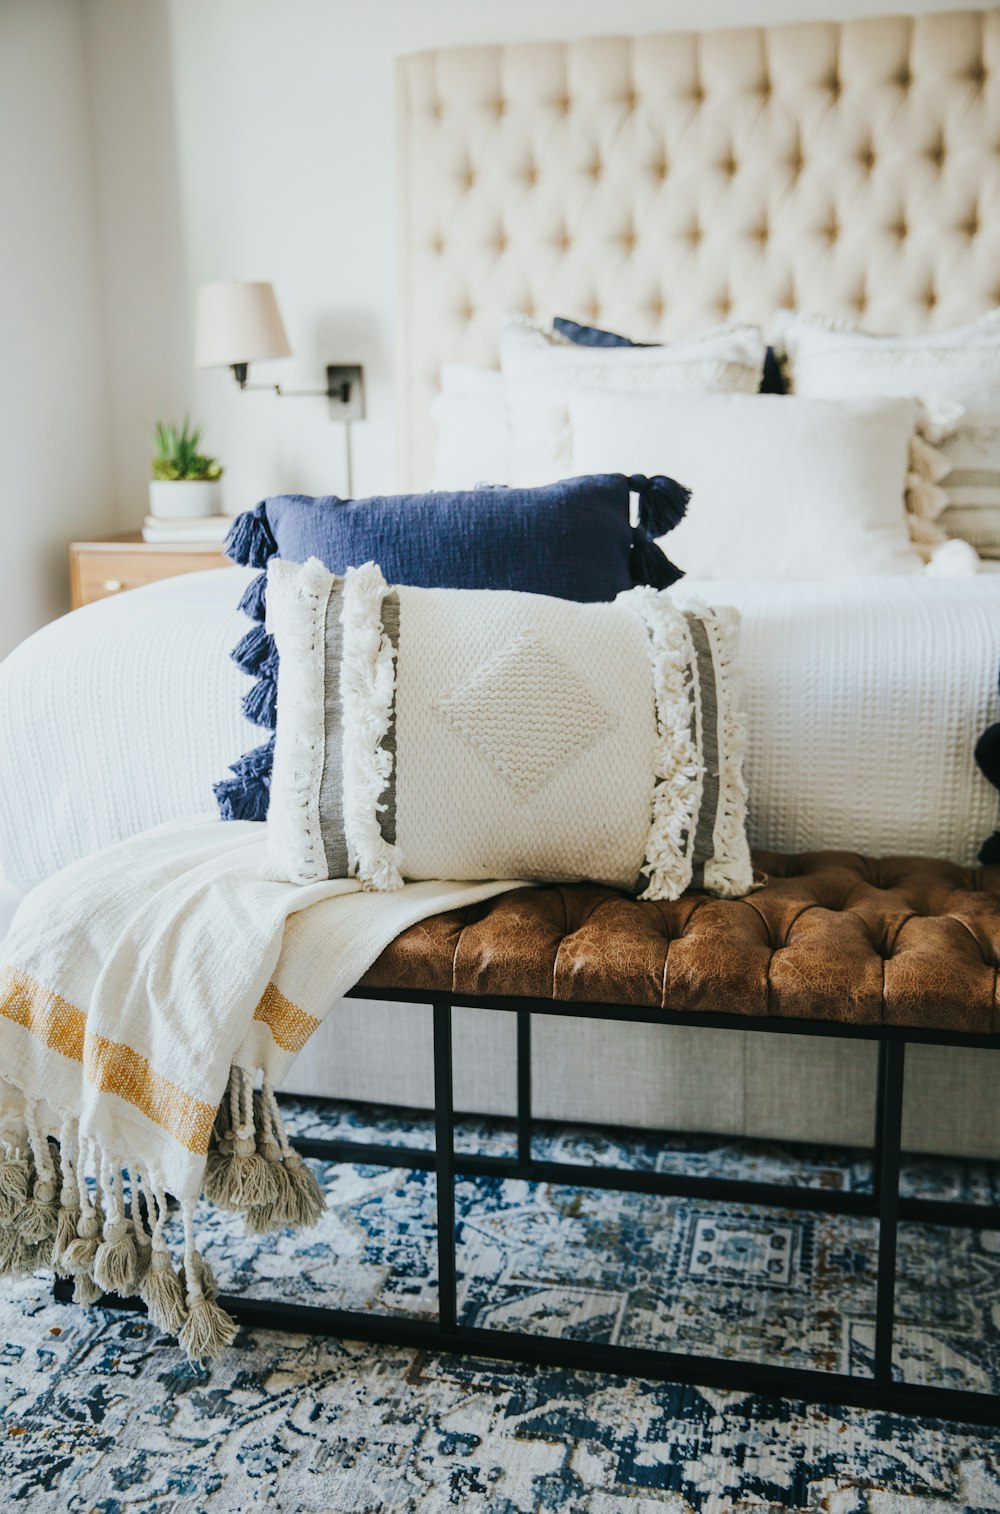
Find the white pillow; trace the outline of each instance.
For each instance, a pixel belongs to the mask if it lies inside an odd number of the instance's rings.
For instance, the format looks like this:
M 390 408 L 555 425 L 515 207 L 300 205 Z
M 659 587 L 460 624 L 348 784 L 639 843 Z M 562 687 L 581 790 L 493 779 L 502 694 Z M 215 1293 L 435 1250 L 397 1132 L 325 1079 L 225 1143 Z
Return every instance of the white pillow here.
M 581 391 L 569 399 L 573 433 L 573 471 L 669 472 L 693 491 L 686 517 L 670 534 L 671 559 L 688 573 L 707 578 L 833 579 L 882 574 L 920 573 L 923 565 L 908 536 L 903 498 L 916 403 L 900 397 L 837 401 L 766 395 L 711 394 L 671 396 L 618 395 Z
M 279 646 L 278 717 L 268 825 L 269 875 L 304 884 L 331 877 L 356 876 L 367 888 L 396 889 L 405 878 L 595 880 L 653 899 L 675 899 L 689 884 L 731 898 L 752 887 L 742 762 L 745 735 L 734 686 L 737 616 L 694 608 L 687 614 L 650 586 L 633 587 L 611 603 L 582 604 L 530 593 L 390 587 L 373 562 L 334 578 L 315 558 L 302 565 L 274 559 L 268 570 L 268 624 Z
M 949 535 L 966 539 L 985 555 L 1000 556 L 1000 313 L 997 309 L 976 323 L 946 331 L 914 336 L 877 336 L 820 318 L 783 313 L 778 317 L 778 340 L 795 394 L 816 396 L 910 395 L 924 402 L 933 413 L 943 406 L 962 407 L 964 414 L 955 415 L 954 433 L 941 441 L 947 468 L 939 480 L 944 493 L 936 523 Z
M 660 346 L 596 348 L 576 344 L 521 315 L 506 316 L 501 337 L 501 364 L 511 447 L 511 481 L 517 484 L 544 484 L 572 474 L 572 442 L 568 409 L 569 394 L 582 386 L 627 394 L 717 390 L 756 393 L 760 387 L 767 348 L 760 330 L 752 326 L 726 326 Z
M 497 370 L 461 364 L 444 364 L 441 370 L 441 388 L 431 405 L 430 414 L 436 429 L 433 457 L 431 488 L 443 490 L 467 490 L 482 482 L 501 484 L 510 482 L 509 439 L 501 373 Z

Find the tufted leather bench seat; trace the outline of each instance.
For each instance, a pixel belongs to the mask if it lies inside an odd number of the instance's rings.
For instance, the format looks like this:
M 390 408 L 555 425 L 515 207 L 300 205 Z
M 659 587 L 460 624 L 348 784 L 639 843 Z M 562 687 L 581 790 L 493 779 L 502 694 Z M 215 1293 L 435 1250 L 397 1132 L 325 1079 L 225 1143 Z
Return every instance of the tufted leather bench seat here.
M 694 891 L 671 903 L 640 902 L 607 888 L 586 884 L 521 889 L 483 904 L 442 914 L 402 932 L 362 979 L 365 987 L 470 996 L 522 997 L 560 1002 L 640 1006 L 688 1014 L 701 1012 L 890 1025 L 982 1035 L 1000 1032 L 997 979 L 1000 960 L 1000 866 L 967 869 L 948 862 L 917 858 L 868 859 L 846 851 L 781 856 L 760 852 L 754 863 L 768 877 L 765 886 L 742 901 L 722 901 Z

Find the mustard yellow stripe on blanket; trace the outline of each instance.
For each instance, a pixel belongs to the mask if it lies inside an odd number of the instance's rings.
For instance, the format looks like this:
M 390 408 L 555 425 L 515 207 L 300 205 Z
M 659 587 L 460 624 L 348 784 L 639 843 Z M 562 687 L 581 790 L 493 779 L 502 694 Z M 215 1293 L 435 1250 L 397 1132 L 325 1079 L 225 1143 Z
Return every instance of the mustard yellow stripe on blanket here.
M 11 968 L 0 969 L 0 1014 L 39 1038 L 49 1048 L 82 1064 L 88 1081 L 103 1092 L 113 1093 L 132 1105 L 192 1153 L 206 1154 L 217 1108 L 195 1098 L 152 1069 L 147 1059 L 125 1044 L 114 1042 L 98 1035 L 85 1035 L 86 1018 L 82 1011 L 26 975 Z
M 254 1019 L 267 1025 L 275 1042 L 283 1049 L 293 1053 L 299 1052 L 320 1023 L 318 1019 L 300 1008 L 282 994 L 273 983 L 269 983 L 254 1013 Z

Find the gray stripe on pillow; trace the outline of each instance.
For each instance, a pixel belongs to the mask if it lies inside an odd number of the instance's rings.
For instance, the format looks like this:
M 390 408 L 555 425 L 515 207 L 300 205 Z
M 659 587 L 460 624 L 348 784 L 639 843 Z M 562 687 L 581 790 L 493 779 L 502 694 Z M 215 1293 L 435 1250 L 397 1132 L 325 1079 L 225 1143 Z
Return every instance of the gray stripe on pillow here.
M 380 745 L 392 755 L 392 767 L 388 786 L 382 793 L 380 802 L 385 806 L 378 819 L 384 842 L 391 845 L 396 841 L 396 710 L 394 679 L 389 728 Z M 400 628 L 400 604 L 398 594 L 391 590 L 384 597 L 382 603 L 382 625 L 383 633 L 393 646 L 394 654 L 398 655 Z
M 320 788 L 320 826 L 329 878 L 343 878 L 348 876 L 348 857 L 343 808 L 342 707 L 340 685 L 343 634 L 341 622 L 344 579 L 336 577 L 328 600 L 325 629 L 325 687 L 324 756 Z
M 705 864 L 712 858 L 714 850 L 714 832 L 720 796 L 718 728 L 718 704 L 715 666 L 710 642 L 703 621 L 696 614 L 686 613 L 685 617 L 695 650 L 698 682 L 700 689 L 702 717 L 702 740 L 701 757 L 704 769 L 703 790 L 693 849 L 692 887 L 703 887 Z

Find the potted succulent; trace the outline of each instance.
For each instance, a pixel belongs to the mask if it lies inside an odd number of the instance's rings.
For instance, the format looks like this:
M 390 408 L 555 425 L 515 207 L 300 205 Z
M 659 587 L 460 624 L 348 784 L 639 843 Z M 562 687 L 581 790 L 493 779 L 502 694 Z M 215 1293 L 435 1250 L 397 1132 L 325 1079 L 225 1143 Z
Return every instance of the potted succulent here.
M 150 513 L 154 516 L 165 518 L 190 518 L 221 514 L 221 493 L 219 481 L 223 470 L 217 460 L 198 451 L 204 428 L 192 426 L 187 416 L 180 428 L 157 421 L 152 439 L 155 448 L 149 492 Z

